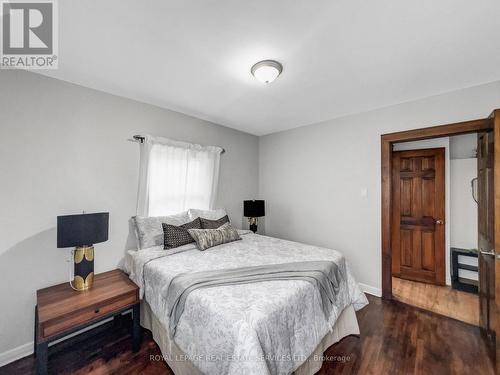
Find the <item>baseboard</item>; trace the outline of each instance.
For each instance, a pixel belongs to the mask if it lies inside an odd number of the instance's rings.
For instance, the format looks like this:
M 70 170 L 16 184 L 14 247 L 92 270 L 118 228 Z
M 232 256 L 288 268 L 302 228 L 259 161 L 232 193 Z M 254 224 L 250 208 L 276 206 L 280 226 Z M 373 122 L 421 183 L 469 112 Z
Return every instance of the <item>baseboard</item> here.
M 381 297 L 382 295 L 382 290 L 379 288 L 374 287 L 366 284 L 360 283 L 359 284 L 359 285 L 362 291 L 369 294 L 377 297 Z
M 27 343 L 12 349 L 0 354 L 0 367 L 4 366 L 10 363 L 27 356 L 33 354 L 34 346 L 34 342 L 29 342 Z

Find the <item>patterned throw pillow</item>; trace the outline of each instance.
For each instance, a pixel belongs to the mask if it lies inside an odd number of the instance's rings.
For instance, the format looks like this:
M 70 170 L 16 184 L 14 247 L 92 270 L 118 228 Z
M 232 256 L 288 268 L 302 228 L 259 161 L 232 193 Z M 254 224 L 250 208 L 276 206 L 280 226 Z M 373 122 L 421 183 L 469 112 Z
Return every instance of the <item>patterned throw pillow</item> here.
M 237 230 L 232 227 L 229 223 L 227 223 L 216 229 L 188 229 L 189 234 L 193 237 L 197 244 L 198 248 L 202 251 L 215 246 L 226 243 L 234 241 L 241 240 Z
M 201 228 L 204 229 L 216 229 L 220 227 L 224 224 L 230 222 L 228 215 L 224 215 L 226 216 L 220 218 L 216 220 L 212 220 L 200 217 L 201 223 Z
M 170 249 L 174 248 L 194 242 L 193 237 L 189 234 L 188 230 L 193 229 L 201 229 L 201 222 L 199 217 L 191 222 L 178 226 L 173 225 L 165 223 L 162 223 L 164 235 L 164 249 Z

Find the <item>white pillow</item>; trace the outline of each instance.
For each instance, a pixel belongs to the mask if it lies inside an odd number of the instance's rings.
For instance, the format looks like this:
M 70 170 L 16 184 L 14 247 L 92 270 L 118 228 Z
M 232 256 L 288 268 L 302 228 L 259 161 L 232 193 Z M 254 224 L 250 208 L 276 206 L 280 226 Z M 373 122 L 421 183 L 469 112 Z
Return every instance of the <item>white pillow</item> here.
M 212 220 L 216 220 L 221 218 L 227 215 L 226 210 L 222 208 L 220 209 L 210 210 L 190 209 L 189 208 L 188 213 L 190 221 L 191 221 L 199 217 L 206 219 Z
M 191 221 L 187 211 L 175 215 L 151 217 L 145 217 L 137 216 L 133 217 L 136 227 L 136 232 L 139 246 L 139 250 L 149 248 L 155 246 L 163 246 L 164 242 L 164 234 L 162 224 L 163 223 L 179 226 Z

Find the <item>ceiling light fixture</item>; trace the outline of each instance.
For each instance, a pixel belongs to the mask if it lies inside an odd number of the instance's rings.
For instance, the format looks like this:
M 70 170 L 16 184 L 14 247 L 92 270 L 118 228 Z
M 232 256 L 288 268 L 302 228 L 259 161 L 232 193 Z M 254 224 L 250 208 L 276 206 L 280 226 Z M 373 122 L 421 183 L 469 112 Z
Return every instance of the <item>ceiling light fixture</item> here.
M 258 62 L 252 66 L 251 71 L 252 75 L 260 81 L 266 84 L 272 82 L 281 74 L 283 70 L 283 66 L 278 62 L 274 60 L 264 60 L 259 62 Z

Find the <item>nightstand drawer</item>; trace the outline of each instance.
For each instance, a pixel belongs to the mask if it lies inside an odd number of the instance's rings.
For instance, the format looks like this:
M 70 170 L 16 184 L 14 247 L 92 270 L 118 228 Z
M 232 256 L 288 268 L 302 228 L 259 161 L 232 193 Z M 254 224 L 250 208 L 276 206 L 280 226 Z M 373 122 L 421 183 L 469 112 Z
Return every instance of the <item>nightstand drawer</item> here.
M 98 320 L 104 316 L 133 305 L 138 302 L 136 293 L 134 293 L 117 299 L 104 302 L 95 306 L 75 311 L 64 316 L 44 323 L 41 328 L 40 337 L 42 339 L 60 334 L 68 330 L 91 322 L 94 320 Z

